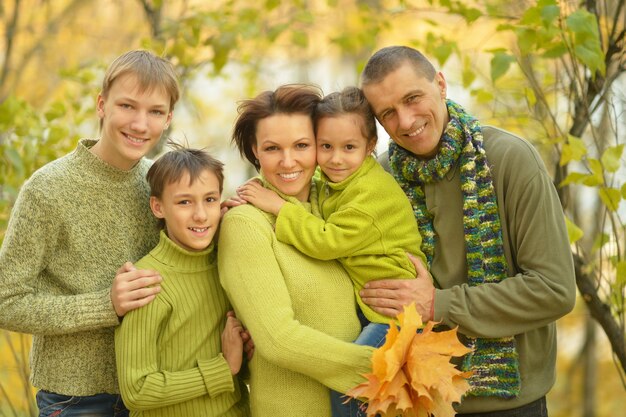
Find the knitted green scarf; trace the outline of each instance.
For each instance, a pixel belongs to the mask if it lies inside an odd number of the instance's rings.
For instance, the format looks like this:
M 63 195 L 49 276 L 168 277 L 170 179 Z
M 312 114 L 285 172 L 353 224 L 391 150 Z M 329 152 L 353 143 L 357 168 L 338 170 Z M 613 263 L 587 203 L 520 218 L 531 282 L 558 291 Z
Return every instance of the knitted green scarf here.
M 422 248 L 430 264 L 433 258 L 435 245 L 435 232 L 433 226 L 433 218 L 426 208 L 423 185 L 440 181 L 459 160 L 463 201 L 464 231 L 466 243 L 466 256 L 469 286 L 475 286 L 484 283 L 497 283 L 507 277 L 507 264 L 504 254 L 500 219 L 491 174 L 483 147 L 482 131 L 479 122 L 453 101 L 446 100 L 450 121 L 444 132 L 437 155 L 433 159 L 423 160 L 393 142 L 389 146 L 389 157 L 393 174 L 411 201 L 422 238 Z M 463 370 L 473 370 L 468 395 L 511 398 L 519 395 L 520 385 L 519 367 L 514 337 L 496 339 L 470 338 L 469 345 L 474 351 L 466 356 L 462 365 Z

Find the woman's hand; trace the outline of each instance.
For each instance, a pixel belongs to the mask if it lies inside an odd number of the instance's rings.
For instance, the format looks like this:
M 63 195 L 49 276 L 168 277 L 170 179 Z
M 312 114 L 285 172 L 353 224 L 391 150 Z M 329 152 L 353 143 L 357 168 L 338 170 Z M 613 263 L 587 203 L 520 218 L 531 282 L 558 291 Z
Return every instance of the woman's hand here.
M 435 288 L 433 284 L 432 278 L 420 259 L 416 258 L 412 254 L 407 254 L 410 260 L 415 266 L 417 275 L 415 279 L 390 279 L 369 281 L 359 293 L 364 303 L 368 305 L 375 311 L 389 317 L 394 317 L 398 314 L 403 311 L 403 307 L 414 303 L 418 312 L 421 316 L 423 321 L 426 322 L 433 319 L 434 295 Z
M 239 197 L 259 208 L 263 211 L 277 215 L 285 202 L 277 193 L 262 186 L 262 185 L 257 179 L 252 179 L 236 189 Z

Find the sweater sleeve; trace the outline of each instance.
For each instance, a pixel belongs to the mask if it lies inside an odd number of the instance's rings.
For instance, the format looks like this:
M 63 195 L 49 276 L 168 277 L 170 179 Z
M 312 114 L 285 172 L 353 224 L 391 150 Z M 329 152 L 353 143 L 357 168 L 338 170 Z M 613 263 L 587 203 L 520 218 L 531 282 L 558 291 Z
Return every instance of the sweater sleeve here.
M 375 242 L 380 241 L 381 235 L 371 215 L 354 207 L 344 207 L 331 214 L 326 220 L 317 217 L 301 207 L 291 203 L 286 203 L 279 212 L 276 223 L 276 236 L 279 241 L 295 246 L 299 250 L 309 256 L 322 260 L 338 259 L 344 257 L 352 256 L 361 249 L 366 248 Z
M 116 330 L 115 339 L 116 361 L 121 394 L 125 404 L 131 410 L 140 411 L 163 407 L 187 401 L 207 394 L 212 397 L 222 393 L 234 391 L 234 384 L 230 369 L 222 354 L 210 359 L 199 359 L 195 367 L 181 371 L 171 372 L 159 369 L 157 342 L 161 329 L 165 326 L 170 308 L 158 298 L 146 306 L 129 312 Z
M 300 323 L 295 319 L 289 292 L 272 247 L 273 239 L 271 228 L 260 225 L 250 218 L 230 212 L 222 221 L 219 241 L 218 264 L 220 279 L 239 317 L 250 330 L 258 352 L 275 365 L 304 374 L 337 391 L 345 392 L 363 381 L 362 374 L 370 371 L 370 358 L 373 348 L 344 342 Z
M 54 252 L 64 248 L 57 248 L 58 234 L 56 223 L 51 217 L 55 215 L 45 195 L 29 181 L 22 188 L 11 214 L 7 230 L 0 252 L 0 327 L 13 331 L 34 334 L 51 335 L 93 330 L 98 328 L 115 326 L 119 323 L 110 298 L 110 288 L 92 292 L 72 295 L 57 295 L 38 291 L 39 282 L 44 276 L 47 261 L 54 256 Z
M 435 296 L 435 320 L 442 319 L 445 324 L 460 327 L 460 332 L 475 337 L 502 337 L 523 333 L 550 323 L 572 310 L 576 291 L 572 258 L 560 203 L 552 182 L 545 171 L 537 170 L 532 176 L 509 185 L 510 190 L 506 196 L 505 217 L 500 220 L 506 223 L 512 252 L 510 256 L 514 261 L 513 269 L 521 272 L 496 284 L 484 284 L 472 287 L 465 284 L 445 289 L 437 289 Z

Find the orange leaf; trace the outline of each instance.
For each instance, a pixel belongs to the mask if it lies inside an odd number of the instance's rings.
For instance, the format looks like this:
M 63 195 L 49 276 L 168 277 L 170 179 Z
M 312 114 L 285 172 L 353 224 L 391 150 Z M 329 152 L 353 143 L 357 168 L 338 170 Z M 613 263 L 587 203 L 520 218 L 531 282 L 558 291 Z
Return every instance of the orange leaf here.
M 469 388 L 467 380 L 472 372 L 461 372 L 449 361 L 453 357 L 459 357 L 472 351 L 459 342 L 456 329 L 445 331 L 434 332 L 435 322 L 428 322 L 425 327 L 413 304 L 404 308 L 404 313 L 398 314 L 399 329 L 392 321 L 384 345 L 374 351 L 372 358 L 372 373 L 365 375 L 367 381 L 350 390 L 346 395 L 364 400 L 368 404 L 367 416 L 372 417 L 378 414 L 391 417 L 400 414 L 407 417 L 426 417 L 434 415 L 438 417 L 454 417 L 455 413 L 452 404 L 460 401 L 463 395 Z M 418 334 L 417 330 L 423 327 Z

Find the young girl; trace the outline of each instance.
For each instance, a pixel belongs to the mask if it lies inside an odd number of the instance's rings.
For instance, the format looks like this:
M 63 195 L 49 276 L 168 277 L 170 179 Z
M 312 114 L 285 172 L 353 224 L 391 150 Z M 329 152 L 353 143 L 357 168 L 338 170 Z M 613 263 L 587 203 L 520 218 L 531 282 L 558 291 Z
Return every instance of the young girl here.
M 425 257 L 420 248 L 421 239 L 410 203 L 395 179 L 382 168 L 371 155 L 378 140 L 374 116 L 360 89 L 349 87 L 342 91 L 329 94 L 318 104 L 315 112 L 317 161 L 322 172 L 318 182 L 321 219 L 284 200 L 274 192 L 262 187 L 257 181 L 250 181 L 238 189 L 239 196 L 263 210 L 277 215 L 275 231 L 278 240 L 293 245 L 308 256 L 321 260 L 338 259 L 347 271 L 353 282 L 357 300 L 363 316 L 363 331 L 354 343 L 377 347 L 383 344 L 388 328 L 389 318 L 379 314 L 362 302 L 358 292 L 370 280 L 385 278 L 414 278 L 416 272 L 406 253 L 417 254 L 425 263 Z
M 122 397 L 132 416 L 236 417 L 249 416 L 247 388 L 236 376 L 242 364 L 243 338 L 244 331 L 242 325 L 229 310 L 230 305 L 220 285 L 213 241 L 220 219 L 220 198 L 223 182 L 223 164 L 203 151 L 181 147 L 165 154 L 152 165 L 147 175 L 151 190 L 150 207 L 163 226 L 158 245 L 137 263 L 137 267 L 157 270 L 163 279 L 159 296 L 150 304 L 127 314 L 115 334 L 117 365 Z

